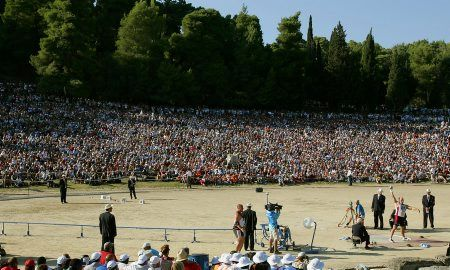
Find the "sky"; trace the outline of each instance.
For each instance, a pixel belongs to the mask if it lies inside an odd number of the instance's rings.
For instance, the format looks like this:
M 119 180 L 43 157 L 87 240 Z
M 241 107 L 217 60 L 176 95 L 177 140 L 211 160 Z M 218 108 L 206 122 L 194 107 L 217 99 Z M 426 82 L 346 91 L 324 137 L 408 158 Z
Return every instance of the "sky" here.
M 363 41 L 372 27 L 375 41 L 385 47 L 391 47 L 396 44 L 413 42 L 424 38 L 430 41 L 443 40 L 450 43 L 450 0 L 336 0 L 186 0 L 196 6 L 218 9 L 223 16 L 230 14 L 238 14 L 244 4 L 248 7 L 248 13 L 259 17 L 264 37 L 265 43 L 272 43 L 278 34 L 277 26 L 282 17 L 292 16 L 295 12 L 300 11 L 302 24 L 301 31 L 306 39 L 309 14 L 312 15 L 314 35 L 330 38 L 331 32 L 340 20 L 347 34 L 347 40 Z

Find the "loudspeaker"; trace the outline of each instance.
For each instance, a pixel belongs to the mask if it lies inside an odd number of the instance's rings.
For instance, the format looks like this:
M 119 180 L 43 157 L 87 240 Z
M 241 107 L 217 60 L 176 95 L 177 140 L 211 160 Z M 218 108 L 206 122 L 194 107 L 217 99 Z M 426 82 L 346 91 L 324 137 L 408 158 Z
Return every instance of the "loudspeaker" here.
M 258 193 L 259 193 L 263 192 L 263 188 L 259 187 L 258 188 L 257 187 L 255 191 Z

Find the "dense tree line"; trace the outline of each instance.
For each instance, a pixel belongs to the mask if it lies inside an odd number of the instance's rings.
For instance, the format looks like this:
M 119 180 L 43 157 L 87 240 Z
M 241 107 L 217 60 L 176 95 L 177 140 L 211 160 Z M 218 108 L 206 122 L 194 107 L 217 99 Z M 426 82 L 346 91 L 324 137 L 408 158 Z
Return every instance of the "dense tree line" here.
M 450 107 L 450 44 L 441 41 L 435 42 L 421 41 L 384 48 L 377 44 L 371 28 L 364 42 L 347 41 L 344 27 L 339 21 L 328 38 L 314 36 L 313 19 L 309 15 L 307 36 L 300 31 L 302 15 L 298 12 L 287 18 L 282 18 L 278 26 L 279 34 L 274 44 L 264 44 L 259 18 L 250 14 L 245 6 L 236 16 L 223 16 L 214 9 L 196 8 L 183 0 L 95 0 L 5 0 L 0 6 L 0 79 L 36 82 L 41 91 L 51 94 L 166 105 L 201 106 L 251 108 L 361 111 L 366 112 L 385 107 L 399 111 L 407 106 L 424 107 Z

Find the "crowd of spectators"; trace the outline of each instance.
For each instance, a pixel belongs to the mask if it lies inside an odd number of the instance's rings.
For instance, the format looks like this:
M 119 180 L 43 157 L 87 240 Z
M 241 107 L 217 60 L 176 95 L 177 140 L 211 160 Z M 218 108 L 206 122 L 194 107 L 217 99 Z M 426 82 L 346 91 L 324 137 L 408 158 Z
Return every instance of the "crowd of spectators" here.
M 315 180 L 339 181 L 349 176 L 364 181 L 376 181 L 391 180 L 399 182 L 414 182 L 424 179 L 446 181 L 449 174 L 448 111 L 441 110 L 433 111 L 408 112 L 401 115 L 379 114 L 368 115 L 352 114 L 256 111 L 252 110 L 231 110 L 153 107 L 39 95 L 31 85 L 19 84 L 0 84 L 0 179 L 19 183 L 24 180 L 45 181 L 62 177 L 83 180 L 104 180 L 128 176 L 133 172 L 145 175 L 153 175 L 157 179 L 176 179 L 183 181 L 187 176 L 201 183 L 245 183 L 261 181 L 277 181 L 281 183 Z M 232 163 L 226 161 L 229 155 L 237 156 L 237 161 Z
M 23 262 L 24 270 L 130 270 L 248 270 L 322 270 L 325 264 L 316 258 L 311 259 L 302 251 L 296 256 L 288 253 L 283 256 L 274 254 L 270 256 L 263 251 L 251 252 L 245 254 L 237 253 L 224 253 L 219 256 L 212 257 L 210 261 L 200 262 L 203 258 L 198 257 L 197 259 L 202 265 L 196 262 L 195 254 L 191 258 L 189 248 L 185 247 L 178 251 L 176 257 L 170 257 L 169 253 L 170 249 L 168 245 L 162 246 L 159 252 L 155 255 L 153 249 L 147 249 L 144 253 L 141 249 L 133 263 L 128 254 L 123 254 L 116 256 L 111 250 L 112 243 L 107 243 L 104 250 L 92 253 L 92 256 L 84 255 L 79 258 L 73 258 L 68 254 L 64 254 L 56 259 L 56 265 L 49 265 L 45 257 L 40 257 L 36 259 L 31 258 L 27 259 Z M 20 270 L 18 261 L 16 257 L 12 257 L 7 260 L 1 261 L 0 270 Z

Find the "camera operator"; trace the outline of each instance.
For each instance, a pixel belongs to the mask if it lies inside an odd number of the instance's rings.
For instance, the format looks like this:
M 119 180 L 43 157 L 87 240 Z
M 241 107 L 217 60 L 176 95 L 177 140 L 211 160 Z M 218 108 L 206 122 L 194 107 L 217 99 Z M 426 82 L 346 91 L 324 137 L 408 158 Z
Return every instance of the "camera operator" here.
M 277 204 L 272 204 L 270 203 L 265 206 L 266 211 L 266 215 L 268 219 L 269 227 L 269 233 L 270 237 L 269 242 L 269 249 L 271 253 L 280 254 L 278 250 L 278 245 L 279 239 L 278 228 L 279 228 L 278 224 L 278 220 L 282 206 Z

